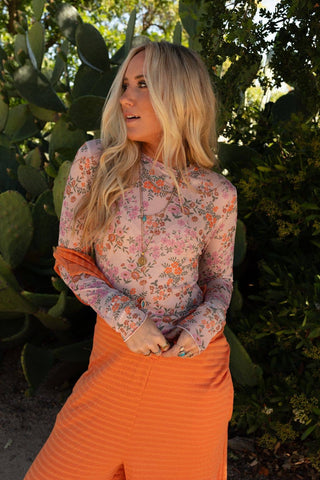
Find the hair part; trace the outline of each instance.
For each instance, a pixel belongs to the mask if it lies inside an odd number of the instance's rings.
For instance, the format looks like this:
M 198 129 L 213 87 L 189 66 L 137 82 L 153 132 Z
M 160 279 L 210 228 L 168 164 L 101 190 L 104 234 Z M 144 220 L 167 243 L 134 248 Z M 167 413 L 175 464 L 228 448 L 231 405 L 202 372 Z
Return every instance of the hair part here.
M 75 213 L 75 222 L 81 218 L 84 224 L 82 241 L 85 246 L 92 246 L 101 232 L 111 221 L 117 207 L 117 201 L 132 184 L 132 179 L 138 170 L 141 153 L 141 143 L 128 140 L 126 126 L 120 102 L 123 91 L 123 79 L 129 63 L 133 57 L 141 51 L 145 52 L 144 71 L 152 105 L 162 127 L 163 133 L 154 160 L 161 160 L 172 178 L 179 192 L 179 188 L 174 167 L 182 179 L 186 180 L 186 171 L 188 164 L 206 168 L 211 168 L 216 165 L 216 101 L 207 69 L 199 56 L 188 48 L 162 41 L 149 43 L 132 49 L 117 74 L 107 97 L 103 111 L 101 125 L 101 138 L 103 150 L 93 181 L 90 193 L 82 199 Z

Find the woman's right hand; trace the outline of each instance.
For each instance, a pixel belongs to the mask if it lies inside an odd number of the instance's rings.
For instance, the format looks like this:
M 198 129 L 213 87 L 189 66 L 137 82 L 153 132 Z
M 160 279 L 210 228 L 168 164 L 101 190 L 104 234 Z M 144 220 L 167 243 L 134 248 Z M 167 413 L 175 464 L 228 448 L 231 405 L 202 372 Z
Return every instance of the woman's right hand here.
M 160 355 L 170 347 L 170 345 L 164 336 L 161 332 L 157 327 L 154 322 L 151 318 L 147 317 L 147 318 L 139 328 L 132 335 L 125 343 L 132 352 L 142 354 L 147 356 L 151 354 Z

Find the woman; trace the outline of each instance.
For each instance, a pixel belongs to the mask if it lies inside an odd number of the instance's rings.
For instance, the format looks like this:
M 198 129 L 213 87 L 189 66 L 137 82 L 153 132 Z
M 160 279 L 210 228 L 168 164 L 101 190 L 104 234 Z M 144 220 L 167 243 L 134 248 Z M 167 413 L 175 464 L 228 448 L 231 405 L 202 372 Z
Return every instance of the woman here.
M 236 189 L 222 176 L 213 172 L 215 141 L 215 101 L 206 68 L 196 54 L 183 47 L 161 42 L 147 44 L 132 50 L 117 75 L 104 108 L 101 130 L 102 139 L 87 142 L 79 151 L 72 166 L 67 183 L 61 218 L 59 245 L 55 253 L 56 269 L 75 294 L 98 313 L 88 371 L 80 379 L 59 415 L 52 433 L 24 480 L 226 480 L 227 427 L 232 413 L 233 388 L 229 370 L 229 348 L 222 331 L 232 288 L 232 266 L 236 216 Z

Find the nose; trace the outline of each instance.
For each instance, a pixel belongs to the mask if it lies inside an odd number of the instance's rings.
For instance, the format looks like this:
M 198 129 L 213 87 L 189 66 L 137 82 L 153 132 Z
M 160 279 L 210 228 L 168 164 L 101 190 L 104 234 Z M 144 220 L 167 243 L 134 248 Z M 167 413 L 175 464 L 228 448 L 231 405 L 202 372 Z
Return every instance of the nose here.
M 120 104 L 123 106 L 132 106 L 134 102 L 133 95 L 130 93 L 129 88 L 126 88 L 126 89 L 123 93 L 120 98 Z

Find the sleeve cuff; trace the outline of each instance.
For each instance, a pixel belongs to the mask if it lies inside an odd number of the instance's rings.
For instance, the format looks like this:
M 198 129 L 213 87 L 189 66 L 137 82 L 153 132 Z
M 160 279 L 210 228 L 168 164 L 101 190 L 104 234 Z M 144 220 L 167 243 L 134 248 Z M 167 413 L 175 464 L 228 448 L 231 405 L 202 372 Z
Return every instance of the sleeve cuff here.
M 136 307 L 132 307 L 126 306 L 115 322 L 115 329 L 122 337 L 125 342 L 129 340 L 129 338 L 143 325 L 148 315 Z
M 198 307 L 196 311 L 189 315 L 176 326 L 183 329 L 192 336 L 199 349 L 199 353 L 205 350 L 214 336 L 223 330 L 225 323 L 225 314 L 224 310 L 211 307 L 203 304 Z

